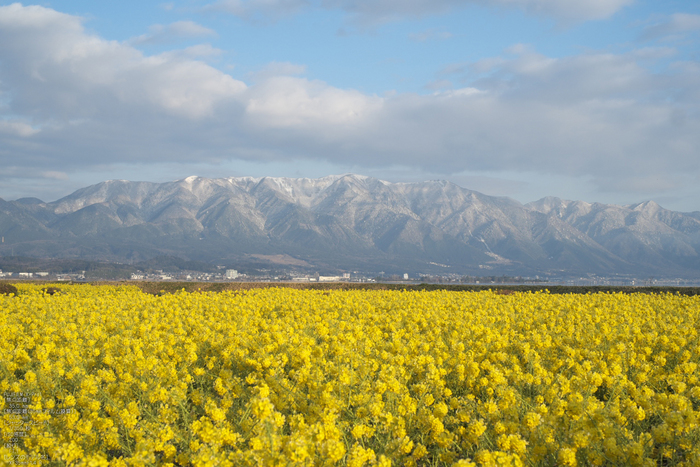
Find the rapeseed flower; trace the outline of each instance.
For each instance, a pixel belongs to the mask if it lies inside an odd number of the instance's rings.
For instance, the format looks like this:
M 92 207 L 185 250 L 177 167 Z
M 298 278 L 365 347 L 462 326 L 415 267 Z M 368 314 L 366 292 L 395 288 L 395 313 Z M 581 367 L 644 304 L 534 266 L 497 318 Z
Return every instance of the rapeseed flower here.
M 626 294 L 554 295 L 544 292 L 503 296 L 490 292 L 305 291 L 280 289 L 150 296 L 133 287 L 60 285 L 64 294 L 46 295 L 37 285 L 19 284 L 17 297 L 0 296 L 3 314 L 0 323 L 0 389 L 7 394 L 33 394 L 27 403 L 2 400 L 2 433 L 15 433 L 28 419 L 35 423 L 15 444 L 23 453 L 46 457 L 46 465 L 76 464 L 89 465 L 333 465 L 461 465 L 693 465 L 700 456 L 700 340 L 699 336 L 700 298 L 666 294 Z M 6 412 L 26 408 L 31 414 Z

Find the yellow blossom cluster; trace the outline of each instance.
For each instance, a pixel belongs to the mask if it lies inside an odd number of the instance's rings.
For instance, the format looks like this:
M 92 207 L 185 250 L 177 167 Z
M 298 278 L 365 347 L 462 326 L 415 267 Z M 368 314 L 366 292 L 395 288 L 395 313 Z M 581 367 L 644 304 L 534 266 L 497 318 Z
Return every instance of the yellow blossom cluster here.
M 62 291 L 49 296 L 38 285 L 18 284 L 18 296 L 0 296 L 0 386 L 4 395 L 30 395 L 24 406 L 8 396 L 1 400 L 3 441 L 1 459 L 32 458 L 35 465 L 128 466 L 453 466 L 700 465 L 700 298 L 668 294 L 575 294 L 420 291 L 254 289 L 246 292 L 146 294 L 131 286 L 57 285 Z

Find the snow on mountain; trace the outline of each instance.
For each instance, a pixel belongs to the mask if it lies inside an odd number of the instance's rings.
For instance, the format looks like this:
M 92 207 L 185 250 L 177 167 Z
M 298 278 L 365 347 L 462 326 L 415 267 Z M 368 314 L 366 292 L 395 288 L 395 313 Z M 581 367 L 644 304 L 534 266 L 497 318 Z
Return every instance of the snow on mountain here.
M 6 237 L 0 253 L 12 245 L 15 253 L 39 256 L 75 256 L 122 260 L 169 254 L 200 260 L 251 255 L 288 254 L 306 262 L 333 268 L 361 267 L 430 269 L 433 264 L 448 265 L 453 272 L 467 273 L 491 271 L 504 274 L 557 273 L 635 274 L 694 276 L 700 273 L 700 216 L 669 211 L 652 201 L 626 206 L 609 205 L 549 197 L 524 205 L 508 198 L 488 196 L 444 181 L 413 183 L 392 183 L 360 175 L 346 174 L 320 178 L 236 177 L 213 179 L 194 176 L 167 183 L 135 182 L 113 180 L 86 187 L 52 203 L 12 201 L 0 203 L 0 233 Z

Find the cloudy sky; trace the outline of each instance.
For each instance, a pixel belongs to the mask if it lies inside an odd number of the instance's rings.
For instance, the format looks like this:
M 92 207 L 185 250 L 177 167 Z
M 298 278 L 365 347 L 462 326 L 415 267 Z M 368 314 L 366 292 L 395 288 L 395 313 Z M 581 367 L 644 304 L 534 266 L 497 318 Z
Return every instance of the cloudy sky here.
M 625 205 L 651 199 L 672 210 L 700 211 L 700 2 L 694 0 L 236 0 L 122 1 L 54 0 L 37 4 L 0 2 L 0 198 L 34 196 L 50 202 L 80 187 L 110 179 L 166 181 L 197 175 L 212 177 L 247 176 L 315 177 L 351 172 L 402 182 L 445 179 L 474 190 L 528 202 L 547 195 Z

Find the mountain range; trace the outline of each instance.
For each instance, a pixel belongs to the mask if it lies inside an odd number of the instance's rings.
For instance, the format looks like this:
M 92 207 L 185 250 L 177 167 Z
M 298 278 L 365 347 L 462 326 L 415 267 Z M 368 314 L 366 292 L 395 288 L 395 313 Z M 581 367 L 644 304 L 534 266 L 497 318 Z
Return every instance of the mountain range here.
M 430 273 L 581 276 L 586 274 L 700 278 L 700 212 L 684 213 L 667 210 L 652 201 L 627 206 L 571 201 L 550 197 L 524 205 L 510 198 L 489 196 L 442 180 L 417 183 L 392 183 L 365 176 L 348 174 L 314 179 L 301 178 L 249 177 L 211 179 L 193 176 L 173 182 L 159 183 L 113 180 L 83 188 L 55 202 L 44 202 L 33 197 L 0 202 L 0 254 L 50 258 L 76 258 L 131 263 L 161 255 L 178 256 L 186 260 L 232 264 L 255 261 L 308 270 Z

